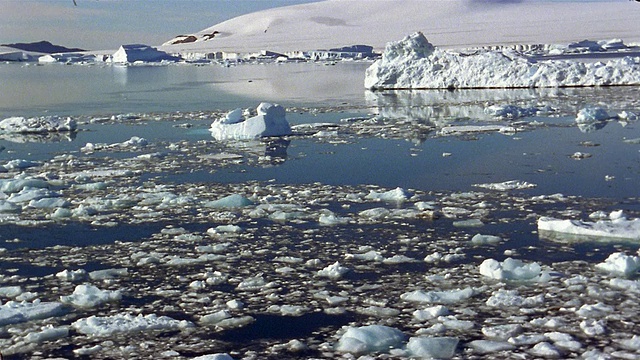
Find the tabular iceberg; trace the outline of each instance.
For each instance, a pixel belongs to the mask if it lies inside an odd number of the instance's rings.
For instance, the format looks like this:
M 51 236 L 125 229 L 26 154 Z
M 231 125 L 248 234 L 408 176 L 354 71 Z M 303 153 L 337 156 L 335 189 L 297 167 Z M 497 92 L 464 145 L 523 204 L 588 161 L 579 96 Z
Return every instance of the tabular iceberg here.
M 242 116 L 241 111 L 237 109 L 231 112 L 221 119 L 214 121 L 211 126 L 210 131 L 213 137 L 218 140 L 232 140 L 255 139 L 262 137 L 286 136 L 291 134 L 291 128 L 286 118 L 286 112 L 284 108 L 277 104 L 266 103 L 262 102 L 257 108 L 257 115 L 246 119 Z
M 553 60 L 536 61 L 510 49 L 487 51 L 480 51 L 470 54 L 457 53 L 435 48 L 421 32 L 416 32 L 400 41 L 388 43 L 381 59 L 372 64 L 366 71 L 365 89 L 453 89 L 476 88 L 526 88 L 604 86 L 619 85 L 640 85 L 640 58 L 625 57 L 610 60 L 605 63 L 601 62 L 586 63 L 577 61 Z

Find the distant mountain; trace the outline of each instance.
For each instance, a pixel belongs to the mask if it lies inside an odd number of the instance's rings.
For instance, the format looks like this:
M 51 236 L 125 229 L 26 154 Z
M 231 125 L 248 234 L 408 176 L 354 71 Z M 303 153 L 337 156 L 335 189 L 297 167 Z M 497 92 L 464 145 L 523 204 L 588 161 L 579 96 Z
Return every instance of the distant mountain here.
M 283 52 L 287 51 L 325 49 L 357 44 L 371 45 L 377 50 L 383 49 L 387 42 L 396 41 L 416 31 L 422 31 L 434 45 L 451 48 L 513 44 L 565 44 L 586 39 L 597 40 L 620 38 L 627 43 L 640 41 L 640 4 L 635 1 L 570 1 L 514 0 L 327 0 L 318 2 L 274 8 L 244 15 L 225 21 L 196 33 L 180 35 L 163 43 L 163 51 L 216 51 L 249 52 L 264 50 Z
M 55 45 L 47 41 L 39 41 L 41 42 L 23 43 L 3 44 L 1 45 L 25 51 L 44 53 L 50 54 L 55 53 L 80 52 L 87 51 L 82 49 L 76 48 L 68 48 L 63 46 Z

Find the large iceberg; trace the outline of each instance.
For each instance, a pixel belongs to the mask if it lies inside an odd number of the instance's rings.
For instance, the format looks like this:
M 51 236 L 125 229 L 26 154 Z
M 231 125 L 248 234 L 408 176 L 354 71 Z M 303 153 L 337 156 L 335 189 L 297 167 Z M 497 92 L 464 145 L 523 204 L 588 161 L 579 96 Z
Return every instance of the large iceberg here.
M 421 32 L 417 32 L 397 42 L 392 42 L 387 45 L 381 59 L 372 64 L 366 71 L 365 84 L 366 89 L 451 89 L 474 88 L 523 88 L 636 85 L 640 84 L 640 58 L 625 57 L 610 60 L 606 62 L 587 62 L 559 60 L 536 61 L 511 49 L 484 51 L 466 54 L 447 51 L 434 47 Z
M 273 137 L 291 135 L 291 128 L 286 118 L 286 111 L 281 105 L 263 102 L 257 108 L 257 115 L 249 118 L 243 117 L 242 112 L 238 109 L 232 111 L 223 118 L 217 120 L 212 123 L 210 130 L 213 137 L 218 140 L 232 140 L 255 139 L 263 137 Z
M 565 220 L 546 217 L 539 218 L 537 224 L 541 236 L 555 238 L 559 234 L 567 234 L 562 238 L 571 239 L 576 239 L 583 238 L 586 240 L 597 238 L 604 239 L 613 239 L 635 241 L 640 240 L 640 218 L 629 220 L 619 212 L 614 212 L 610 215 L 610 219 L 602 219 L 595 222 L 591 222 L 578 220 Z
M 78 128 L 75 120 L 68 118 L 61 118 L 57 116 L 45 116 L 43 117 L 34 117 L 30 118 L 18 117 L 12 117 L 6 118 L 0 121 L 0 133 L 9 133 L 13 134 L 17 133 L 26 134 L 41 134 L 51 132 L 65 132 L 74 131 Z

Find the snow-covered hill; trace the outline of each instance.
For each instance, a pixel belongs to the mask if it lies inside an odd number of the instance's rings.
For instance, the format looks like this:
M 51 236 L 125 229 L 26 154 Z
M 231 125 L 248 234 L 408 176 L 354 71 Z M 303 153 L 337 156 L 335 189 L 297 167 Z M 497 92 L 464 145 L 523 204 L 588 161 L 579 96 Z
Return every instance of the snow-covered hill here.
M 463 48 L 481 45 L 557 43 L 564 44 L 585 39 L 601 39 L 622 38 L 626 43 L 640 41 L 640 3 L 634 1 L 560 2 L 537 0 L 328 0 L 319 2 L 271 9 L 248 14 L 225 21 L 194 34 L 185 35 L 169 40 L 166 44 L 180 42 L 174 45 L 166 45 L 164 49 L 170 51 L 207 50 L 241 52 L 249 52 L 267 49 L 282 52 L 286 51 L 320 49 L 356 44 L 368 44 L 381 51 L 387 42 L 398 40 L 415 31 L 422 31 L 435 46 L 454 48 Z

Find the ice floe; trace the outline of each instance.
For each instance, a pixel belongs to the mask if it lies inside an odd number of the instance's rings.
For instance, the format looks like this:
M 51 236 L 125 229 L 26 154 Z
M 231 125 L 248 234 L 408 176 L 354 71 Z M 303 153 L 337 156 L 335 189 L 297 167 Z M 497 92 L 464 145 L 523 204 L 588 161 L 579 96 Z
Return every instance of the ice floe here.
M 85 308 L 90 308 L 109 302 L 121 300 L 122 296 L 121 291 L 101 290 L 94 286 L 87 284 L 77 285 L 73 293 L 67 296 L 61 296 L 60 301 L 63 303 L 73 305 L 74 307 Z
M 365 89 L 453 89 L 476 88 L 518 88 L 635 85 L 640 84 L 640 64 L 637 58 L 627 57 L 609 60 L 605 63 L 599 62 L 584 62 L 561 60 L 534 60 L 511 49 L 479 51 L 471 54 L 458 53 L 435 48 L 421 32 L 409 35 L 400 41 L 388 43 L 381 58 L 367 69 L 365 77 Z
M 291 135 L 291 128 L 286 118 L 286 111 L 281 105 L 262 102 L 256 109 L 257 115 L 247 118 L 243 117 L 242 112 L 237 109 L 228 114 L 223 118 L 215 121 L 211 124 L 210 131 L 213 137 L 218 140 L 238 140 L 255 139 L 263 137 L 274 137 Z
M 30 118 L 18 117 L 14 117 L 6 118 L 0 121 L 0 133 L 40 134 L 52 132 L 64 132 L 75 131 L 77 128 L 77 124 L 75 120 L 71 118 L 61 118 L 57 116 L 48 116 L 44 117 L 34 117 Z
M 480 274 L 484 276 L 498 280 L 527 281 L 545 281 L 549 279 L 549 273 L 543 271 L 538 263 L 526 263 L 517 259 L 507 258 L 502 262 L 492 259 L 487 259 L 483 261 L 479 268 Z
M 78 320 L 72 323 L 72 328 L 82 334 L 98 336 L 109 336 L 114 334 L 158 330 L 181 330 L 195 326 L 191 322 L 184 320 L 176 320 L 167 316 L 158 316 L 154 314 L 143 315 L 141 314 L 136 316 L 129 314 L 117 314 L 110 316 L 102 317 L 92 316 Z
M 604 219 L 592 222 L 577 220 L 565 220 L 548 217 L 540 217 L 537 222 L 539 231 L 544 232 L 544 236 L 556 237 L 566 235 L 577 240 L 581 237 L 586 240 L 593 239 L 609 239 L 640 240 L 640 219 L 636 218 L 631 220 L 616 215 L 611 219 Z

